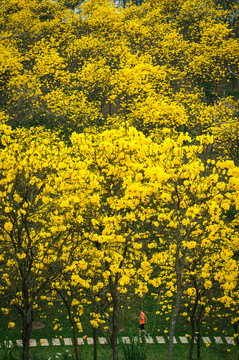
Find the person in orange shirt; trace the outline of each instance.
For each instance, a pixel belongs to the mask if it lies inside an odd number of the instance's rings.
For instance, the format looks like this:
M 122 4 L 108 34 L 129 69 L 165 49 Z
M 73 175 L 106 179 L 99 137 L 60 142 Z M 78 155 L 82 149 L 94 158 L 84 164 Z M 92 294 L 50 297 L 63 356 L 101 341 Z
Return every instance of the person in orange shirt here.
M 139 337 L 141 337 L 141 333 L 143 332 L 147 337 L 148 338 L 149 338 L 149 334 L 147 334 L 147 333 L 144 327 L 145 327 L 146 317 L 143 311 L 142 312 L 142 308 L 139 308 L 140 315 L 139 316 Z

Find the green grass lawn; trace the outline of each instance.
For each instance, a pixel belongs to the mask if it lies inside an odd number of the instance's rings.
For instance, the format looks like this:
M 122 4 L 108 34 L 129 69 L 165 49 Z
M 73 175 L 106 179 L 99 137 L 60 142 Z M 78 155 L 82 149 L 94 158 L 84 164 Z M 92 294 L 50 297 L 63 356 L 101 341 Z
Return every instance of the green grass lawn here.
M 201 357 L 202 360 L 239 360 L 239 348 L 234 346 L 230 346 L 230 351 L 227 352 L 228 346 L 222 345 L 212 345 L 208 348 L 202 345 L 201 352 L 202 356 Z M 55 347 L 51 346 L 47 347 L 41 347 L 39 346 L 35 348 L 31 348 L 30 352 L 31 356 L 31 360 L 47 360 L 51 358 L 51 360 L 59 359 L 60 360 L 67 359 L 63 354 L 72 354 L 72 347 L 68 346 L 59 346 Z M 147 355 L 146 360 L 167 360 L 167 344 L 151 344 L 147 346 L 146 351 Z M 189 345 L 179 344 L 175 344 L 173 358 L 175 360 L 188 360 Z M 110 347 L 106 345 L 99 345 L 98 352 L 98 360 L 108 360 L 112 359 L 112 353 Z M 89 360 L 93 359 L 93 345 L 83 345 L 85 346 L 80 346 L 81 360 Z M 19 360 L 21 355 L 19 349 L 13 348 L 12 352 L 14 359 Z M 121 347 L 119 350 L 120 360 L 123 360 L 123 355 Z M 0 352 L 0 359 L 4 360 L 3 352 Z

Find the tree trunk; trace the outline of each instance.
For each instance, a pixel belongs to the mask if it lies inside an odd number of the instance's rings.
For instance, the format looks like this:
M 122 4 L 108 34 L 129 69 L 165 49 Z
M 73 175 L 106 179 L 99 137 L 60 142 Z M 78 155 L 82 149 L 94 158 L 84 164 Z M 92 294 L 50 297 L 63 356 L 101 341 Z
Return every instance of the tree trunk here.
M 173 340 L 175 328 L 177 316 L 180 309 L 181 302 L 182 296 L 182 286 L 180 286 L 180 287 L 177 291 L 176 301 L 174 311 L 173 311 L 170 323 L 169 341 L 168 350 L 168 355 L 167 359 L 170 360 L 172 360 L 173 350 Z
M 113 299 L 113 306 L 112 323 L 112 330 L 111 341 L 113 353 L 113 360 L 118 360 L 118 352 L 117 345 L 118 327 L 118 307 L 117 300 L 115 299 Z
M 119 273 L 117 273 L 115 277 L 115 279 L 111 277 L 109 277 L 109 286 L 112 299 L 113 310 L 112 317 L 112 333 L 110 339 L 113 352 L 113 360 L 118 360 L 118 350 L 117 346 L 118 328 L 118 314 L 119 310 L 118 305 L 117 290 L 117 286 L 119 278 Z M 123 258 L 120 263 L 119 268 L 121 268 L 126 257 L 128 247 L 127 240 L 126 238 L 126 241 L 123 254 Z M 107 265 L 109 266 L 108 262 Z
M 191 322 L 191 340 L 189 354 L 189 360 L 193 360 L 193 353 L 195 337 L 195 315 L 197 306 L 197 302 L 196 302 L 193 307 L 193 309 L 190 320 Z M 198 343 L 199 334 L 197 336 L 197 341 Z
M 75 321 L 72 321 L 73 331 L 73 336 L 74 348 L 75 358 L 76 360 L 80 360 L 80 355 L 78 343 L 77 336 L 78 329 Z
M 70 323 L 72 324 L 73 332 L 73 338 L 74 348 L 75 358 L 76 360 L 80 360 L 80 354 L 79 350 L 77 337 L 78 329 L 76 323 L 74 319 L 74 316 L 72 316 L 71 309 L 71 308 L 67 300 L 63 295 L 58 289 L 55 289 L 60 296 L 64 303 L 67 309 L 68 314 Z M 73 306 L 73 310 L 75 315 L 77 314 L 76 307 Z M 71 294 L 73 298 L 73 294 L 71 290 Z
M 201 307 L 197 321 L 197 359 L 201 359 L 201 352 L 200 354 L 201 347 L 200 343 L 201 335 L 201 327 L 202 315 L 204 310 L 204 306 L 201 306 Z
M 201 336 L 200 331 L 200 324 L 199 324 L 197 332 L 198 332 L 197 339 L 197 359 L 201 359 L 200 346 L 201 348 L 200 341 Z
M 23 319 L 23 324 L 22 339 L 23 347 L 22 360 L 29 360 L 29 356 L 30 338 L 32 329 L 33 317 L 33 310 L 31 305 L 30 305 L 27 310 L 22 313 Z
M 194 346 L 195 334 L 195 327 L 194 316 L 192 315 L 190 319 L 191 325 L 191 340 L 190 345 L 189 356 L 189 360 L 193 360 L 193 350 Z
M 94 360 L 97 360 L 97 330 L 94 326 L 93 329 L 93 336 L 94 346 L 93 344 L 94 348 Z
M 181 248 L 182 239 L 181 232 L 181 224 L 179 218 L 178 219 L 177 240 L 177 247 L 175 257 L 175 268 L 177 283 L 177 293 L 176 298 L 175 307 L 173 311 L 170 323 L 169 341 L 168 350 L 168 355 L 167 360 L 172 360 L 173 352 L 173 343 L 176 320 L 180 309 L 183 293 L 182 272 L 184 267 L 185 259 L 185 254 L 181 256 L 180 254 Z M 178 211 L 180 200 L 177 200 L 175 203 L 176 210 Z M 177 199 L 178 199 L 177 186 L 176 189 L 176 195 Z
M 236 335 L 238 332 L 239 321 L 238 321 L 236 323 L 235 321 L 234 327 Z M 236 341 L 239 346 L 239 337 L 237 334 L 236 339 Z
M 198 305 L 199 298 L 197 289 L 196 288 L 196 293 L 197 293 L 194 305 L 193 306 L 191 315 L 190 319 L 192 332 L 191 330 L 191 339 L 189 355 L 189 360 L 192 360 L 193 358 L 193 352 L 195 336 L 195 318 L 196 312 Z
M 117 290 L 117 280 L 118 282 L 117 276 L 115 280 L 114 280 L 111 278 L 109 278 L 109 285 L 112 298 L 112 304 L 113 308 L 112 317 L 112 332 L 110 338 L 113 354 L 113 360 L 118 360 L 117 338 L 118 334 L 118 309 Z

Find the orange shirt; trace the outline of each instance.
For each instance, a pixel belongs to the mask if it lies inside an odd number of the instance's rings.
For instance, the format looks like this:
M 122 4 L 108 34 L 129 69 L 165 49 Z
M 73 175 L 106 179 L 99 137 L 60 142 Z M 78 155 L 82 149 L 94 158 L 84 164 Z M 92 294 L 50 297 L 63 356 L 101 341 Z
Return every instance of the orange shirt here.
M 142 310 L 139 317 L 140 321 L 140 324 L 145 324 L 145 315 Z

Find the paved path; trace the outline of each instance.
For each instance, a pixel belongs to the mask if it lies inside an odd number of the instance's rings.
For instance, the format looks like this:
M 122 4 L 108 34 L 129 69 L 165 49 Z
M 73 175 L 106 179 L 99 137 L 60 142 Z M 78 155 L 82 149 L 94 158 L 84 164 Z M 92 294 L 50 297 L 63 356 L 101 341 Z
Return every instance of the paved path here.
M 38 341 L 34 339 L 30 340 L 30 347 L 43 346 L 47 346 L 52 345 L 56 347 L 62 345 L 69 346 L 73 344 L 72 338 L 65 338 L 61 339 L 57 338 L 50 339 L 41 339 Z M 235 345 L 235 342 L 233 338 L 225 336 L 226 337 L 216 336 L 212 337 L 206 336 L 201 338 L 204 343 L 205 344 L 209 343 L 220 344 Z M 151 344 L 164 344 L 168 341 L 168 337 L 164 336 L 156 336 L 152 337 L 150 337 L 145 339 L 146 343 Z M 174 344 L 185 344 L 189 343 L 189 337 L 181 336 L 177 336 L 179 337 L 174 337 Z M 94 342 L 92 337 L 85 338 L 78 338 L 78 345 L 92 345 Z M 8 343 L 4 342 L 8 347 L 12 347 L 15 345 L 22 346 L 22 340 L 11 341 L 11 339 Z M 107 339 L 103 337 L 98 337 L 98 344 L 107 344 Z M 120 337 L 122 341 L 130 344 L 130 338 L 125 336 L 126 337 Z M 135 340 L 139 339 L 135 336 Z M 1 348 L 1 343 L 0 346 Z

